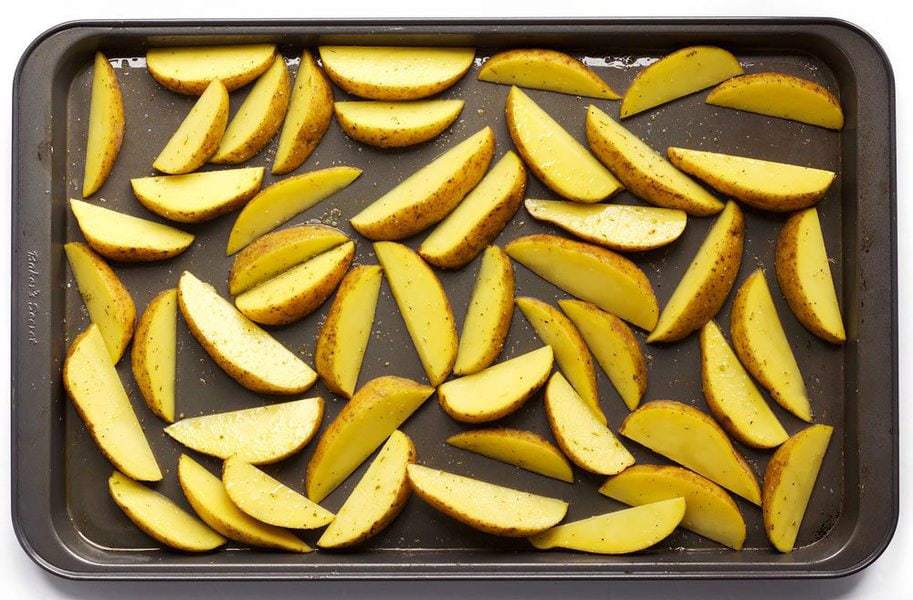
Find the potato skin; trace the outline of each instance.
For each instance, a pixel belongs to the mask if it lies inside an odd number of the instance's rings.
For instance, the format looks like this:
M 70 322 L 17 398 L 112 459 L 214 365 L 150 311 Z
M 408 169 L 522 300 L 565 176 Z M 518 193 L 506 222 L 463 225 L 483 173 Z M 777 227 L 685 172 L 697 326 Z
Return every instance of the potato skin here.
M 156 416 L 169 423 L 173 422 L 173 415 L 168 415 L 163 412 L 162 408 L 155 400 L 156 396 L 150 375 L 145 367 L 147 361 L 146 356 L 147 348 L 138 340 L 144 340 L 149 334 L 154 314 L 160 304 L 165 303 L 172 294 L 176 296 L 177 290 L 173 288 L 162 291 L 156 295 L 146 308 L 137 325 L 135 335 L 135 341 L 131 349 L 131 369 L 138 387 L 147 405 Z
M 101 188 L 113 168 L 123 141 L 125 130 L 125 118 L 122 94 L 115 72 L 103 54 L 99 53 L 96 54 L 94 65 L 96 69 L 105 69 L 107 77 L 93 77 L 93 87 L 97 83 L 105 86 L 107 94 L 113 99 L 112 106 L 114 110 L 111 115 L 104 115 L 110 119 L 110 130 L 112 134 L 107 145 L 102 149 L 103 153 L 97 172 L 92 176 L 85 172 L 82 192 L 83 198 L 87 198 Z
M 478 74 L 479 80 L 545 90 L 568 94 L 581 95 L 597 98 L 613 100 L 621 99 L 619 95 L 591 69 L 568 54 L 550 49 L 534 48 L 525 49 L 520 48 L 503 51 L 490 57 L 483 65 Z M 559 68 L 563 66 L 578 73 L 591 81 L 593 89 L 586 93 L 581 90 L 569 90 L 567 86 L 553 81 L 543 81 L 540 87 L 536 87 L 526 84 L 510 81 L 506 78 L 499 80 L 491 76 L 490 71 L 495 70 L 504 63 L 509 63 L 517 58 L 528 64 L 552 65 Z M 561 74 L 557 74 L 560 79 Z
M 284 140 L 285 130 L 280 134 L 280 148 L 277 152 L 271 171 L 274 175 L 286 174 L 300 167 L 314 150 L 330 126 L 333 114 L 333 95 L 332 88 L 323 70 L 318 67 L 310 53 L 304 49 L 292 94 L 298 94 L 298 78 L 302 77 L 303 70 L 307 69 L 311 83 L 308 93 L 307 113 L 299 130 L 289 133 L 290 138 L 288 149 L 284 155 L 280 154 Z M 291 126 L 290 122 L 286 121 L 286 126 Z M 294 97 L 291 103 L 296 103 Z

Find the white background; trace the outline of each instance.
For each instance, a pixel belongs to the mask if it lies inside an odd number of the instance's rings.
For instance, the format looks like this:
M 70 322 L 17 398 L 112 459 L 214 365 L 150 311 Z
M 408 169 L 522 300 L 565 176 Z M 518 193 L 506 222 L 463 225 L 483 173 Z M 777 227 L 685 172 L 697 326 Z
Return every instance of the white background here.
M 1 382 L 9 381 L 9 253 L 9 202 L 0 202 L 0 345 L 0 382 L 3 404 L 0 414 L 0 513 L 0 596 L 19 599 L 56 598 L 116 599 L 217 597 L 221 600 L 256 597 L 283 598 L 432 597 L 438 600 L 453 598 L 645 598 L 770 600 L 833 598 L 876 600 L 913 600 L 913 585 L 908 581 L 913 565 L 913 503 L 910 483 L 913 479 L 913 413 L 908 398 L 912 358 L 906 338 L 913 324 L 904 309 L 910 299 L 911 265 L 913 211 L 906 201 L 906 174 L 913 171 L 912 139 L 908 129 L 913 111 L 913 48 L 908 3 L 895 0 L 828 0 L 652 0 L 631 4 L 601 0 L 561 0 L 554 5 L 534 0 L 456 0 L 432 2 L 425 0 L 334 0 L 325 4 L 305 0 L 237 1 L 169 0 L 135 1 L 71 0 L 67 2 L 7 0 L 0 23 L 0 190 L 9 191 L 11 86 L 16 63 L 29 42 L 56 23 L 75 19 L 184 18 L 451 17 L 773 16 L 827 16 L 847 19 L 869 31 L 886 49 L 895 70 L 897 90 L 900 345 L 901 455 L 901 518 L 891 546 L 875 564 L 857 575 L 835 581 L 789 582 L 624 582 L 380 583 L 110 583 L 70 582 L 47 574 L 25 557 L 13 534 L 9 514 L 9 388 Z

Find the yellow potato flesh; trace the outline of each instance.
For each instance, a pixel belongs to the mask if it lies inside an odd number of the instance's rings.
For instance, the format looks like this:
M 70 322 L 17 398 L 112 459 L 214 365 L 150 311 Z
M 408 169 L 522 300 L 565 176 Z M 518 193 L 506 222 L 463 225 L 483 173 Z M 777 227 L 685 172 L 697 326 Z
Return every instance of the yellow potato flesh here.
M 480 429 L 456 434 L 447 439 L 448 444 L 549 477 L 573 484 L 574 478 L 571 466 L 558 449 L 539 435 L 526 431 L 511 429 Z
M 333 94 L 331 86 L 309 51 L 305 49 L 302 54 L 286 117 L 280 135 L 272 170 L 272 174 L 284 174 L 292 171 L 302 164 L 314 150 L 326 132 L 332 119 L 332 108 Z
M 399 102 L 348 101 L 336 102 L 334 108 L 339 124 L 350 137 L 362 142 L 381 147 L 402 147 L 425 142 L 437 136 L 453 123 L 460 114 L 464 105 L 464 100 L 427 100 L 423 101 Z
M 131 184 L 134 194 L 147 209 L 171 220 L 191 223 L 203 221 L 219 216 L 237 208 L 259 190 L 263 176 L 264 167 L 249 167 L 251 168 L 233 169 L 168 176 L 157 176 L 131 179 Z
M 107 348 L 97 326 L 92 324 L 70 346 L 63 366 L 63 377 L 65 388 L 90 433 L 104 455 L 122 472 L 133 479 L 147 481 L 157 481 L 162 479 L 162 474 L 125 390 L 112 362 Z
M 177 329 L 177 289 L 171 289 L 163 292 L 154 298 L 142 316 L 133 342 L 132 355 L 132 368 L 134 376 L 147 404 L 154 413 L 167 422 L 173 422 L 175 410 L 175 392 Z
M 97 191 L 104 183 L 112 169 L 123 140 L 125 123 L 123 100 L 115 72 L 103 54 L 96 53 L 94 61 L 92 90 L 90 104 L 89 121 L 82 193 L 83 197 L 88 197 Z
M 595 72 L 579 61 L 566 54 L 552 50 L 542 49 L 518 49 L 499 53 L 493 56 L 484 63 L 478 74 L 478 80 L 558 92 L 567 94 L 614 100 L 620 97 Z
M 227 90 L 220 80 L 216 80 L 210 84 L 156 158 L 153 164 L 154 168 L 167 174 L 184 174 L 195 170 L 204 164 L 216 151 L 225 131 L 228 120 L 229 103 Z
M 276 52 L 275 44 L 252 44 L 248 45 L 181 47 L 169 48 L 152 48 L 147 53 L 146 60 L 150 73 L 161 83 L 170 89 L 182 93 L 200 95 L 212 80 L 221 80 L 229 91 L 236 89 L 250 82 L 272 65 Z

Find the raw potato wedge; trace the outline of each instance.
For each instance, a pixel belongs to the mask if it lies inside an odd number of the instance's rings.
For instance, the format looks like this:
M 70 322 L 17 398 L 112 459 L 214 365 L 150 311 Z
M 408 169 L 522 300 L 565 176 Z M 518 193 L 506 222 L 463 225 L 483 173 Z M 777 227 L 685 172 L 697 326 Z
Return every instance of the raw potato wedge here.
M 450 517 L 482 532 L 509 537 L 521 537 L 533 535 L 554 526 L 564 518 L 568 504 L 562 500 L 541 496 L 430 468 L 418 464 L 408 465 L 408 475 L 413 491 L 431 506 Z
M 725 339 L 715 322 L 711 320 L 702 328 L 700 336 L 702 389 L 710 411 L 728 433 L 738 441 L 748 446 L 758 448 L 773 448 L 785 442 L 789 436 L 754 384 Z
M 496 420 L 516 411 L 545 383 L 551 370 L 553 362 L 553 353 L 551 347 L 546 346 L 489 367 L 476 373 L 448 381 L 438 387 L 438 400 L 444 411 L 456 420 L 468 423 L 478 423 Z
M 174 421 L 175 407 L 176 340 L 177 318 L 177 289 L 169 289 L 160 293 L 150 302 L 139 321 L 131 352 L 131 368 L 138 387 L 150 410 L 160 418 L 170 423 Z
M 704 216 L 719 213 L 724 204 L 675 167 L 638 137 L 618 123 L 594 105 L 590 105 L 586 119 L 586 133 L 589 146 L 598 159 L 635 195 L 660 207 L 683 210 L 691 215 Z
M 130 179 L 134 195 L 145 208 L 170 220 L 185 223 L 195 223 L 207 221 L 240 208 L 259 191 L 262 182 L 264 167 L 245 168 L 167 176 L 156 176 Z
M 407 473 L 408 465 L 415 462 L 416 454 L 414 445 L 407 435 L 397 430 L 393 432 L 350 495 L 339 510 L 337 516 L 318 541 L 317 545 L 322 548 L 344 548 L 359 544 L 383 530 L 396 518 L 405 506 L 411 494 Z
M 473 260 L 489 243 L 495 239 L 518 210 L 526 187 L 526 174 L 522 162 L 513 152 L 508 151 L 479 183 L 447 217 L 424 240 L 418 250 L 419 254 L 428 262 L 440 268 L 461 268 Z
M 618 555 L 641 551 L 653 546 L 670 535 L 680 523 L 686 511 L 686 501 L 679 497 L 638 506 L 560 525 L 529 538 L 530 543 L 538 549 L 563 548 L 598 554 Z
M 122 94 L 115 72 L 105 56 L 97 51 L 94 60 L 92 89 L 90 105 L 82 194 L 85 199 L 99 190 L 105 182 L 113 167 L 122 144 L 125 130 L 125 118 Z
M 482 178 L 493 156 L 495 145 L 494 135 L 490 127 L 486 127 L 455 146 L 410 176 L 350 219 L 352 226 L 362 235 L 373 240 L 398 240 L 407 238 L 440 221 L 449 214 Z
M 434 388 L 404 378 L 393 376 L 384 376 L 366 382 L 343 407 L 334 420 L 323 433 L 308 464 L 305 483 L 308 497 L 315 502 L 320 502 L 334 490 L 434 393 Z
M 81 295 L 93 324 L 97 325 L 107 348 L 113 365 L 118 363 L 133 335 L 136 316 L 135 304 L 127 289 L 110 266 L 99 256 L 86 245 L 78 242 L 71 242 L 64 245 L 66 255 Z
M 815 204 L 824 196 L 836 177 L 836 173 L 831 171 L 732 155 L 673 147 L 669 147 L 667 153 L 670 161 L 681 170 L 700 179 L 718 191 L 759 209 L 780 212 L 786 212 L 806 208 Z
M 575 482 L 571 466 L 560 450 L 542 437 L 530 431 L 502 428 L 491 428 L 465 431 L 450 437 L 446 440 L 448 444 L 466 450 L 549 477 L 570 483 Z
M 608 497 L 632 506 L 638 506 L 681 496 L 686 502 L 686 509 L 680 526 L 735 550 L 741 550 L 746 536 L 746 525 L 737 505 L 723 488 L 693 472 L 677 466 L 661 465 L 635 465 L 610 478 L 600 487 L 599 492 Z
M 642 406 L 627 417 L 619 430 L 622 435 L 677 463 L 692 470 L 757 505 L 761 504 L 760 489 L 755 475 L 748 464 L 734 447 L 724 432 L 713 419 L 694 407 L 675 401 L 660 400 L 650 402 Z
M 592 203 L 601 201 L 623 189 L 622 184 L 583 146 L 528 96 L 517 87 L 512 87 L 507 97 L 506 112 L 507 126 L 514 144 L 526 164 L 545 185 L 561 196 L 577 202 Z
M 426 142 L 437 137 L 458 118 L 464 105 L 464 101 L 459 99 L 401 102 L 347 101 L 334 103 L 336 119 L 343 131 L 351 138 L 369 145 L 384 148 L 406 147 Z
M 810 401 L 803 378 L 781 323 L 762 269 L 758 269 L 745 280 L 735 296 L 730 316 L 730 323 L 733 346 L 742 364 L 770 393 L 779 405 L 797 417 L 807 422 L 812 421 L 812 411 Z
M 285 120 L 279 140 L 271 172 L 275 175 L 286 174 L 298 168 L 312 153 L 326 132 L 332 119 L 333 93 L 329 82 L 323 72 L 317 65 L 309 51 L 305 49 L 302 54 Z
M 224 544 L 227 540 L 204 523 L 184 510 L 167 497 L 125 476 L 118 471 L 114 471 L 108 480 L 109 493 L 114 501 L 131 521 L 142 531 L 164 545 L 186 552 L 208 552 Z
M 354 258 L 355 250 L 355 242 L 348 241 L 253 287 L 235 298 L 235 305 L 241 313 L 257 323 L 268 325 L 285 325 L 300 319 L 316 310 L 334 291 L 344 276 Z
M 819 424 L 810 426 L 792 437 L 775 452 L 768 465 L 764 479 L 762 508 L 765 530 L 773 546 L 781 552 L 788 553 L 792 551 L 801 524 L 833 432 L 833 427 Z
M 550 200 L 526 199 L 525 208 L 533 218 L 553 224 L 583 240 L 618 251 L 647 251 L 666 245 L 676 240 L 683 232 L 687 223 L 687 215 L 683 210 L 628 205 L 600 204 L 587 204 Z
M 434 272 L 415 252 L 405 245 L 391 242 L 375 242 L 374 249 L 378 260 L 382 266 L 393 295 L 427 376 L 432 386 L 440 385 L 451 372 L 456 359 L 458 344 L 456 328 L 451 306 L 444 289 Z
M 323 398 L 314 397 L 295 401 L 277 403 L 258 407 L 183 419 L 165 428 L 164 432 L 185 446 L 202 453 L 225 459 L 233 456 L 248 463 L 259 465 L 277 462 L 297 453 L 309 443 L 322 422 L 324 407 Z
M 71 198 L 70 205 L 81 231 L 89 244 L 95 251 L 109 259 L 122 262 L 150 262 L 171 258 L 184 252 L 192 243 L 194 239 L 193 235 L 169 226 L 91 204 Z
M 676 287 L 659 317 L 658 323 L 647 338 L 647 342 L 671 342 L 680 340 L 702 327 L 716 315 L 725 302 L 738 274 L 742 256 L 745 226 L 742 212 L 735 202 L 730 200 L 709 231 L 684 275 Z
M 310 547 L 288 531 L 259 521 L 249 516 L 238 508 L 229 497 L 221 480 L 187 455 L 181 455 L 178 464 L 178 479 L 184 494 L 196 513 L 211 527 L 225 537 L 249 545 L 302 553 L 312 552 Z
M 618 254 L 600 247 L 548 234 L 533 234 L 513 240 L 505 248 L 508 255 L 547 281 L 578 298 L 589 302 L 647 331 L 653 330 L 660 312 L 651 284 L 644 272 L 632 262 Z
M 620 117 L 625 118 L 715 85 L 728 79 L 741 75 L 743 71 L 737 58 L 724 49 L 710 46 L 691 46 L 671 53 L 640 71 L 626 92 L 620 106 Z
M 155 48 L 147 51 L 146 58 L 147 68 L 154 79 L 167 88 L 178 93 L 194 95 L 201 95 L 213 80 L 220 80 L 229 92 L 243 86 L 257 78 L 271 66 L 276 55 L 275 44 L 252 44 L 246 45 Z
M 455 48 L 368 46 L 321 46 L 319 50 L 325 71 L 331 80 L 348 93 L 372 100 L 413 100 L 433 95 L 454 85 L 471 67 L 476 51 L 471 48 Z
M 573 323 L 630 411 L 636 409 L 647 388 L 647 375 L 646 362 L 637 340 L 630 328 L 620 319 L 587 302 L 570 299 L 559 300 L 560 307 Z
M 194 171 L 206 163 L 216 152 L 227 126 L 229 113 L 229 103 L 228 92 L 221 81 L 214 80 L 196 102 L 191 110 L 154 161 L 153 166 L 156 170 L 169 174 L 184 174 Z
M 840 344 L 847 340 L 818 214 L 814 207 L 791 216 L 780 230 L 776 250 L 776 272 L 779 285 L 791 309 L 801 323 L 814 334 L 831 343 Z
M 296 529 L 313 529 L 325 526 L 334 520 L 333 514 L 244 460 L 235 455 L 225 460 L 223 465 L 222 480 L 226 492 L 234 504 L 244 512 L 259 521 L 275 526 Z
M 158 481 L 163 478 L 139 421 L 115 368 L 98 326 L 92 324 L 73 341 L 67 353 L 63 367 L 63 381 L 66 392 L 103 455 L 119 470 L 133 479 L 147 481 Z
M 345 166 L 335 166 L 283 179 L 263 189 L 245 205 L 234 224 L 230 233 L 226 254 L 231 255 L 247 246 L 257 238 L 281 225 L 298 214 L 348 186 L 363 173 L 359 168 Z
M 274 338 L 243 315 L 229 302 L 220 296 L 212 286 L 201 281 L 189 272 L 185 271 L 179 280 L 179 306 L 183 317 L 193 335 L 218 365 L 231 377 L 251 391 L 268 394 L 296 394 L 308 390 L 316 381 L 316 373 L 298 357 L 283 346 Z
M 250 91 L 225 130 L 215 154 L 210 158 L 210 162 L 218 164 L 236 164 L 244 162 L 258 153 L 273 137 L 280 129 L 289 104 L 290 80 L 284 57 L 277 56 L 270 68 L 260 77 Z
M 374 265 L 362 265 L 351 270 L 342 281 L 317 339 L 314 355 L 316 371 L 330 390 L 349 399 L 355 391 L 359 374 L 372 329 L 383 273 L 381 267 Z
M 816 83 L 783 73 L 764 72 L 740 76 L 725 82 L 713 89 L 705 100 L 709 104 L 797 121 L 830 129 L 839 130 L 843 128 L 844 118 L 839 101 L 830 91 Z
M 514 303 L 514 276 L 509 257 L 502 249 L 496 246 L 489 246 L 484 252 L 480 268 L 463 322 L 463 329 L 460 336 L 457 356 L 453 371 L 454 375 L 467 375 L 478 372 L 492 364 L 500 354 L 507 336 L 512 318 Z
M 578 96 L 584 96 L 603 99 L 616 100 L 621 97 L 591 69 L 576 59 L 564 53 L 547 49 L 516 49 L 498 53 L 487 60 L 479 71 L 478 80 L 483 81 L 557 92 Z

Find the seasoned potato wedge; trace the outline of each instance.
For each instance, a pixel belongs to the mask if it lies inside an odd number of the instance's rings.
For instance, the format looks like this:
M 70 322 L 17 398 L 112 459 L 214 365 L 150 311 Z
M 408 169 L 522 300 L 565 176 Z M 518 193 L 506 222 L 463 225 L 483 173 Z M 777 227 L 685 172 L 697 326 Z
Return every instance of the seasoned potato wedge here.
M 694 331 L 699 329 L 715 316 L 723 305 L 733 285 L 741 264 L 745 228 L 743 214 L 735 202 L 729 201 L 724 210 L 713 224 L 697 253 L 676 287 L 659 317 L 659 321 L 647 339 L 648 342 L 670 342 L 682 339 Z
M 444 514 L 482 532 L 509 537 L 520 537 L 533 535 L 554 526 L 564 518 L 568 504 L 562 500 L 541 496 L 430 468 L 421 465 L 413 464 L 408 466 L 408 475 L 412 488 L 419 497 Z
M 448 88 L 458 81 L 471 67 L 475 54 L 472 48 L 397 47 L 389 46 L 321 46 L 319 50 L 324 68 L 331 79 L 345 91 L 360 97 L 376 100 L 412 100 L 433 95 Z
M 146 59 L 148 71 L 157 81 L 170 90 L 184 94 L 201 95 L 212 81 L 219 79 L 230 92 L 254 80 L 269 68 L 273 63 L 276 53 L 275 44 L 252 44 L 248 45 L 151 48 L 147 52 Z
M 504 428 L 492 428 L 465 431 L 451 436 L 446 440 L 448 444 L 466 450 L 549 477 L 570 483 L 574 481 L 571 465 L 558 448 L 539 435 L 529 431 Z
M 159 171 L 169 174 L 185 174 L 196 170 L 208 161 L 216 152 L 227 126 L 229 113 L 229 103 L 228 92 L 221 81 L 215 79 L 200 97 L 154 161 L 153 167 Z
M 92 324 L 73 341 L 68 350 L 63 367 L 63 381 L 66 392 L 102 453 L 119 470 L 133 479 L 147 481 L 157 481 L 162 479 L 161 472 L 114 365 L 97 325 Z
M 135 197 L 149 210 L 170 220 L 186 223 L 196 223 L 209 220 L 240 208 L 260 190 L 264 171 L 263 166 L 169 176 L 156 176 L 131 179 L 131 184 Z
M 464 101 L 459 99 L 401 102 L 349 101 L 335 102 L 334 109 L 337 121 L 343 130 L 349 137 L 366 144 L 383 148 L 405 147 L 425 142 L 437 137 L 458 118 L 464 105 Z
M 479 71 L 478 79 L 482 81 L 557 92 L 573 95 L 615 100 L 621 97 L 591 69 L 579 61 L 564 53 L 547 49 L 515 49 L 498 53 L 487 60 Z
M 115 72 L 103 54 L 97 51 L 94 60 L 92 90 L 90 105 L 82 194 L 85 199 L 95 193 L 104 183 L 113 167 L 122 144 L 125 130 L 125 120 L 122 94 Z
M 494 135 L 490 127 L 486 127 L 453 147 L 430 163 L 410 176 L 350 219 L 350 223 L 360 234 L 373 240 L 400 240 L 411 236 L 438 222 L 450 213 L 482 178 L 493 156 L 495 145 Z
M 329 81 L 306 48 L 302 53 L 287 113 L 278 144 L 271 172 L 275 175 L 288 173 L 298 168 L 311 154 L 326 132 L 332 119 L 333 93 Z
M 168 422 L 173 422 L 175 411 L 176 336 L 177 316 L 177 289 L 169 289 L 160 293 L 150 302 L 139 321 L 131 352 L 131 368 L 138 387 L 150 409 L 155 415 Z
M 541 181 L 554 192 L 570 200 L 587 203 L 599 202 L 621 190 L 623 185 L 583 146 L 528 96 L 517 87 L 512 87 L 507 97 L 506 114 L 508 129 L 515 146 L 526 164 Z
M 551 370 L 553 362 L 553 351 L 548 345 L 538 349 L 489 367 L 476 373 L 448 381 L 438 387 L 438 399 L 441 406 L 452 418 L 461 422 L 478 423 L 496 420 L 517 410 L 545 383 Z

